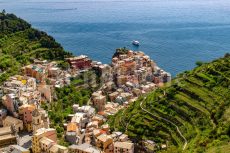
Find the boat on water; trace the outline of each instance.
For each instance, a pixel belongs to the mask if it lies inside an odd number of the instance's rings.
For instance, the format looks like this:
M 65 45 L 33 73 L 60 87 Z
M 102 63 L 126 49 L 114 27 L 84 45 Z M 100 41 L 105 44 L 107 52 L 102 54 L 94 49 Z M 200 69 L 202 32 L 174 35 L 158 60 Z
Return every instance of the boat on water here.
M 132 43 L 133 45 L 138 46 L 140 45 L 140 42 L 136 40 L 133 40 Z

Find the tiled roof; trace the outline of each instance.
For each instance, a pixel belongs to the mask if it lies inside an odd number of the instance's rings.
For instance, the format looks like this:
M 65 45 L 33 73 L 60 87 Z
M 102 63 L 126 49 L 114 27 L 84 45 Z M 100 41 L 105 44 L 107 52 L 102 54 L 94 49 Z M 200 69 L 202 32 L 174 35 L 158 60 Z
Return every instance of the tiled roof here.
M 78 130 L 77 129 L 77 125 L 74 123 L 69 123 L 67 126 L 67 132 L 74 131 Z
M 114 145 L 114 147 L 122 148 L 127 149 L 132 149 L 134 145 L 133 143 L 127 142 L 115 142 Z

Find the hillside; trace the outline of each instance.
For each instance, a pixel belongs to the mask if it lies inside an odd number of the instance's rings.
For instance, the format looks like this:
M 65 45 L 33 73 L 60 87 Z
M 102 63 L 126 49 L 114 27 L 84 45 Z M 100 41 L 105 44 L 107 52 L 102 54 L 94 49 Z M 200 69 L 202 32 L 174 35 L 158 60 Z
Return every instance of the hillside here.
M 210 153 L 219 152 L 226 152 L 230 151 L 230 88 L 230 57 L 228 53 L 224 57 L 216 60 L 210 63 L 200 64 L 201 65 L 190 71 L 187 71 L 177 76 L 170 85 L 152 92 L 145 97 L 141 97 L 128 108 L 120 111 L 114 116 L 110 116 L 109 123 L 113 130 L 120 131 L 124 131 L 134 140 L 140 142 L 140 140 L 152 140 L 158 144 L 168 144 L 168 149 L 164 151 L 157 149 L 160 152 L 187 152 L 206 152 Z
M 28 64 L 35 58 L 51 60 L 63 60 L 65 56 L 69 56 L 72 54 L 65 51 L 60 44 L 56 42 L 54 38 L 48 35 L 44 32 L 32 28 L 30 24 L 14 15 L 15 14 L 8 14 L 3 11 L 0 14 L 0 84 L 10 76 L 18 73 L 21 66 Z

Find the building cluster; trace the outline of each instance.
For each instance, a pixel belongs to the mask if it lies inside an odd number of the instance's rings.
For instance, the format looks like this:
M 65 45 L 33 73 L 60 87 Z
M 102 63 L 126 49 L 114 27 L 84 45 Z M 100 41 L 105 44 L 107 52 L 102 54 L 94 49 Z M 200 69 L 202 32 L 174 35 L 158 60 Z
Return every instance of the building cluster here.
M 0 130 L 0 148 L 2 148 L 9 145 L 16 144 L 17 144 L 17 134 L 16 129 L 12 126 L 8 126 L 6 127 L 1 127 Z
M 68 148 L 65 147 L 57 144 L 57 137 L 56 130 L 52 128 L 41 128 L 37 130 L 36 131 L 33 135 L 32 140 L 32 152 L 35 153 L 66 153 L 68 152 Z
M 66 58 L 66 61 L 70 64 L 71 68 L 79 70 L 87 69 L 91 68 L 91 65 L 92 61 L 88 56 L 84 55 L 80 55 L 80 56 L 68 58 Z
M 113 75 L 116 83 L 118 87 L 126 86 L 128 87 L 129 86 L 135 88 L 140 88 L 142 84 L 143 85 L 149 82 L 151 82 L 157 85 L 160 83 L 165 83 L 171 81 L 171 75 L 158 67 L 154 61 L 150 59 L 150 57 L 146 55 L 142 52 L 141 51 L 135 52 L 130 50 L 125 54 L 120 54 L 112 59 Z
M 52 102 L 53 97 L 53 91 L 55 87 L 61 87 L 70 83 L 70 79 L 72 74 L 57 67 L 57 62 L 51 62 L 35 60 L 33 64 L 23 67 L 21 75 L 16 75 L 11 77 L 0 86 L 0 100 L 1 104 L 0 111 L 0 126 L 2 127 L 0 137 L 0 146 L 5 147 L 3 146 L 18 144 L 19 142 L 17 135 L 23 131 L 34 134 L 36 131 L 42 128 L 49 129 L 49 119 L 48 114 L 45 110 L 40 107 L 42 103 Z M 8 147 L 8 152 L 20 149 L 20 147 L 10 146 L 12 147 Z
M 142 52 L 135 52 L 130 50 L 126 53 L 117 55 L 118 56 L 113 57 L 112 62 L 110 66 L 105 64 L 98 63 L 92 67 L 97 67 L 97 69 L 93 68 L 101 74 L 101 76 L 106 76 L 107 79 L 103 82 L 103 86 L 97 91 L 93 93 L 91 98 L 93 106 L 100 112 L 106 115 L 110 115 L 116 113 L 120 109 L 127 106 L 134 101 L 140 96 L 150 92 L 165 83 L 171 81 L 171 75 L 158 67 L 154 61 L 150 59 L 150 57 L 146 55 Z M 109 67 L 110 68 L 101 69 L 105 67 Z
M 83 55 L 66 59 L 71 68 L 67 70 L 63 70 L 59 68 L 57 62 L 51 62 L 35 60 L 33 64 L 22 67 L 22 75 L 16 75 L 9 78 L 0 88 L 0 99 L 3 107 L 0 107 L 0 148 L 8 146 L 5 152 L 12 152 L 27 153 L 31 151 L 18 145 L 19 139 L 18 133 L 25 131 L 32 134 L 32 144 L 31 149 L 33 153 L 98 153 L 134 153 L 134 143 L 131 142 L 126 134 L 119 132 L 111 132 L 109 125 L 106 122 L 108 116 L 113 115 L 123 108 L 128 106 L 132 102 L 136 101 L 138 97 L 152 91 L 163 84 L 167 82 L 171 81 L 171 75 L 158 67 L 150 58 L 142 52 L 135 52 L 130 50 L 125 53 L 113 57 L 111 65 L 105 64 L 91 60 L 87 56 Z M 67 116 L 67 121 L 64 125 L 65 132 L 64 139 L 71 145 L 68 147 L 58 145 L 56 130 L 49 127 L 49 120 L 48 113 L 40 107 L 42 103 L 51 103 L 54 97 L 54 88 L 59 88 L 70 84 L 71 77 L 76 77 L 79 73 L 89 70 L 93 70 L 100 80 L 101 86 L 98 90 L 93 93 L 90 99 L 91 105 L 81 106 L 75 103 L 72 107 L 74 113 Z
M 35 78 L 37 83 L 39 83 L 42 85 L 47 84 L 51 86 L 58 87 L 62 87 L 67 84 L 70 84 L 70 79 L 73 74 L 70 72 L 66 70 L 61 70 L 58 66 L 57 62 L 51 62 L 35 60 L 33 64 L 23 67 L 22 70 L 23 75 Z
M 28 149 L 26 149 L 18 145 L 10 145 L 10 146 L 1 150 L 0 148 L 0 152 L 1 151 L 4 153 L 30 153 L 30 150 Z
M 18 117 L 18 112 L 19 106 L 26 104 L 37 104 L 41 102 L 41 92 L 39 92 L 37 88 L 37 84 L 35 78 L 17 75 L 9 78 L 0 88 L 2 94 L 1 95 L 2 104 L 4 105 L 8 112 L 9 113 L 15 117 Z
M 79 107 L 81 106 L 74 104 L 73 107 L 73 112 L 76 114 L 70 114 L 69 117 L 69 122 L 65 124 L 65 130 L 66 128 L 65 137 L 66 141 L 67 141 L 72 144 L 72 145 L 68 147 L 70 153 L 77 153 L 81 152 L 94 153 L 120 153 L 121 151 L 129 153 L 133 153 L 134 151 L 134 144 L 129 140 L 127 135 L 120 132 L 115 132 L 111 133 L 109 125 L 105 123 L 107 118 L 103 115 L 105 114 L 96 113 L 95 109 L 91 106 L 88 105 Z M 110 105 L 116 105 L 114 104 L 110 103 Z M 111 107 L 113 106 L 109 106 L 107 107 Z

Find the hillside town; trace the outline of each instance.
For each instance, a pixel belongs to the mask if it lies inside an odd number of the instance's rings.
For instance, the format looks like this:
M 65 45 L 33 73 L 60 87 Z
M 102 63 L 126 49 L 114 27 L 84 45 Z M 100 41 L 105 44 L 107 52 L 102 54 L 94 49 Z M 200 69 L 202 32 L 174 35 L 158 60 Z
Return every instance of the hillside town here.
M 0 86 L 0 91 L 0 152 L 5 153 L 63 153 L 134 153 L 135 147 L 135 143 L 128 137 L 127 133 L 123 133 L 119 131 L 112 131 L 107 121 L 108 117 L 115 114 L 121 109 L 125 108 L 142 96 L 171 81 L 171 75 L 163 70 L 147 55 L 140 51 L 126 50 L 128 51 L 117 54 L 113 56 L 111 64 L 102 64 L 101 62 L 93 61 L 86 55 L 81 55 L 76 57 L 66 58 L 65 61 L 69 64 L 69 68 L 65 69 L 60 68 L 56 61 L 46 61 L 35 59 L 32 64 L 22 67 L 20 74 L 12 76 Z M 44 109 L 41 105 L 54 103 L 56 98 L 55 94 L 55 90 L 70 85 L 72 79 L 87 71 L 93 71 L 100 81 L 94 82 L 98 87 L 92 93 L 87 105 L 80 105 L 77 100 L 71 107 L 73 113 L 68 115 L 67 122 L 62 125 L 65 131 L 63 136 L 65 140 L 69 145 L 65 146 L 60 145 L 57 134 L 57 129 L 50 126 L 49 110 Z M 155 143 L 150 141 L 146 141 L 146 143 Z M 88 80 L 85 75 L 84 80 Z

